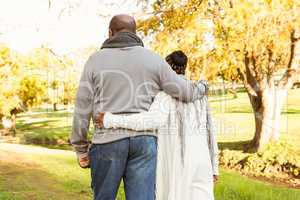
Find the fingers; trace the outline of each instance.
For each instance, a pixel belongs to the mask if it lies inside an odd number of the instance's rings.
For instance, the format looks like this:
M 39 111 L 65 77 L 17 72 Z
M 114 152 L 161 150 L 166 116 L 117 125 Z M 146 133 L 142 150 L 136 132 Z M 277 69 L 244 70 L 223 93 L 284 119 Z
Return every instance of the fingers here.
M 79 159 L 79 164 L 81 168 L 89 168 L 90 166 L 90 161 L 88 157 L 84 157 L 84 158 Z
M 105 113 L 99 113 L 96 115 L 95 124 L 96 122 L 96 127 L 99 128 L 103 128 L 104 127 L 103 124 L 104 117 Z
M 89 168 L 90 167 L 89 163 L 86 162 L 86 163 L 81 162 L 80 165 L 80 167 L 86 169 L 84 168 Z
M 216 175 L 213 176 L 214 183 L 217 183 L 219 179 L 220 178 Z

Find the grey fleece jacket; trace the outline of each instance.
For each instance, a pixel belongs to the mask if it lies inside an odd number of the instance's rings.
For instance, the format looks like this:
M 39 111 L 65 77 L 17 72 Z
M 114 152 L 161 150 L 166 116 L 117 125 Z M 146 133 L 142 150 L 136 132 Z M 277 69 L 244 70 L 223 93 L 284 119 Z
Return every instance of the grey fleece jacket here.
M 97 113 L 102 112 L 121 113 L 119 114 L 137 113 L 148 110 L 158 92 L 162 90 L 173 97 L 185 102 L 189 102 L 202 97 L 206 91 L 206 85 L 199 83 L 195 84 L 177 75 L 167 63 L 167 62 L 158 55 L 140 46 L 117 48 L 111 48 L 103 49 L 95 53 L 89 58 L 84 67 L 79 85 L 76 99 L 72 130 L 70 141 L 77 153 L 78 157 L 87 156 L 89 143 L 87 138 L 91 117 L 94 121 Z M 155 132 L 140 131 L 142 132 L 120 129 L 101 129 L 95 128 L 92 140 L 92 143 L 99 144 L 107 143 L 129 137 L 143 135 L 151 135 L 155 136 Z

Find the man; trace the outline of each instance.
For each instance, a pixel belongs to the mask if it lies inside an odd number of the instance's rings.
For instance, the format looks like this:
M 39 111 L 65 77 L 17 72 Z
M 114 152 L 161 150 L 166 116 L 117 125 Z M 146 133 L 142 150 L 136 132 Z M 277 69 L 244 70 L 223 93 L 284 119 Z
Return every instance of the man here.
M 206 91 L 206 86 L 200 83 L 196 85 L 177 75 L 161 57 L 143 47 L 143 42 L 136 34 L 136 24 L 134 19 L 127 15 L 117 15 L 112 18 L 109 27 L 109 38 L 104 43 L 100 51 L 93 54 L 88 60 L 84 68 L 77 93 L 73 125 L 72 133 L 70 141 L 76 150 L 80 166 L 84 168 L 91 166 L 92 186 L 95 200 L 115 200 L 121 180 L 124 180 L 125 191 L 127 200 L 155 200 L 155 180 L 157 147 L 155 133 L 150 131 L 138 132 L 120 129 L 102 129 L 96 128 L 93 135 L 91 148 L 88 150 L 87 134 L 91 117 L 96 120 L 96 114 L 102 112 L 108 112 L 122 114 L 137 113 L 148 110 L 156 94 L 161 90 L 183 101 L 192 101 L 203 96 Z

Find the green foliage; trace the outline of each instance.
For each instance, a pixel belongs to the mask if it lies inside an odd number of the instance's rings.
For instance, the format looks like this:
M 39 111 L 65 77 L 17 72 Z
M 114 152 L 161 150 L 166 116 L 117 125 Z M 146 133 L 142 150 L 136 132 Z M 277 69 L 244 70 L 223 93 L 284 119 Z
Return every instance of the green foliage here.
M 64 102 L 71 102 L 75 94 L 74 83 L 77 79 L 76 72 L 73 67 L 74 61 L 70 58 L 66 56 L 62 56 L 58 55 L 49 48 L 45 47 L 37 48 L 25 55 L 14 52 L 4 45 L 0 44 L 0 119 L 4 116 L 10 116 L 10 112 L 16 108 L 20 108 L 22 104 L 27 107 L 31 107 L 39 105 L 43 102 L 52 103 L 58 103 L 60 99 Z M 60 80 L 68 80 L 68 83 L 64 84 Z M 66 88 L 62 87 L 66 84 Z
M 21 80 L 20 85 L 18 92 L 18 95 L 22 102 L 22 103 L 28 107 L 39 105 L 42 103 L 42 100 L 46 92 L 46 85 L 45 81 L 44 81 L 39 78 L 35 76 L 27 76 Z
M 53 80 L 50 85 L 50 87 L 54 90 L 58 89 L 59 87 L 60 82 L 57 80 Z
M 287 144 L 283 143 L 277 143 L 273 144 L 269 144 L 267 148 L 264 151 L 255 153 L 244 153 L 240 151 L 222 150 L 220 154 L 220 165 L 226 168 L 233 169 L 239 171 L 244 174 L 252 176 L 261 176 L 272 179 L 277 180 L 288 182 L 294 184 L 300 184 L 299 178 L 300 178 L 299 172 L 300 168 L 300 156 L 293 149 L 289 148 Z
M 10 111 L 15 108 L 18 108 L 19 106 L 20 101 L 17 95 L 17 87 L 19 79 L 17 78 L 20 72 L 19 71 L 19 65 L 13 53 L 11 52 L 9 48 L 5 46 L 0 44 L 0 115 L 6 116 L 10 116 Z
M 188 55 L 190 59 L 189 64 L 189 71 L 192 77 L 199 78 L 201 73 L 209 79 L 214 79 L 221 71 L 224 78 L 230 80 L 239 78 L 237 68 L 244 69 L 244 60 L 246 56 L 254 56 L 256 59 L 258 77 L 255 78 L 261 78 L 267 74 L 271 75 L 280 68 L 286 67 L 289 57 L 291 41 L 290 34 L 300 25 L 299 7 L 300 9 L 299 1 L 294 0 L 282 1 L 271 1 L 265 0 L 251 1 L 245 0 L 217 1 L 203 0 L 205 1 L 193 0 L 184 1 L 170 0 L 164 0 L 160 1 L 155 1 L 153 5 L 153 15 L 147 19 L 139 21 L 139 30 L 146 35 L 154 35 L 155 40 L 152 43 L 152 47 L 164 56 L 171 51 L 178 49 L 184 50 Z
M 46 71 L 55 70 L 56 70 L 56 72 L 60 70 L 64 70 L 66 68 L 73 66 L 73 60 L 72 60 L 66 56 L 61 56 L 57 55 L 54 51 L 49 48 L 45 46 L 42 47 L 33 49 L 28 55 L 23 58 L 24 65 L 29 69 L 42 69 Z

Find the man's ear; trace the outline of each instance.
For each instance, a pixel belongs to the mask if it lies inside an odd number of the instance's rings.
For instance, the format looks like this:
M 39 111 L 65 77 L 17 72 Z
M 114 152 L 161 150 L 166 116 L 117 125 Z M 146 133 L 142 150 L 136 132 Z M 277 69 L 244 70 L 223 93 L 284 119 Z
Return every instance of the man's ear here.
M 110 28 L 109 30 L 109 38 L 112 38 L 113 36 L 113 32 Z

